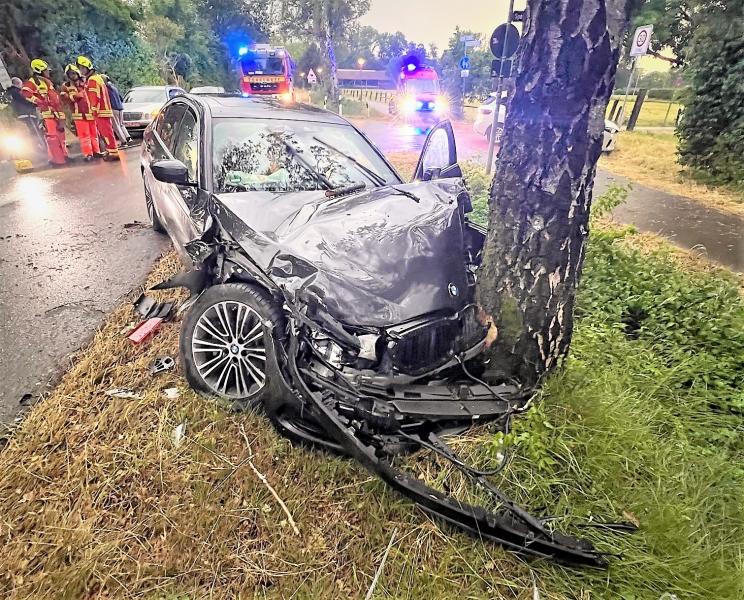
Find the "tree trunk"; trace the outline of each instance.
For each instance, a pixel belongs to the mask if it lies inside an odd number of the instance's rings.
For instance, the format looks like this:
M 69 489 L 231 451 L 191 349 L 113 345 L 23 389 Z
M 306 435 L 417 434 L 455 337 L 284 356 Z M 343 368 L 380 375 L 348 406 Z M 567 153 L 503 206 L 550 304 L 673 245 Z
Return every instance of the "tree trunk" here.
M 329 98 L 332 109 L 338 112 L 340 99 L 339 93 L 337 69 L 337 63 L 335 53 L 334 41 L 329 28 L 327 28 L 325 42 L 329 65 L 329 79 L 330 83 L 329 92 Z
M 476 292 L 484 322 L 492 324 L 489 371 L 491 377 L 515 377 L 527 384 L 534 384 L 566 356 L 572 336 L 575 294 L 583 262 L 596 164 L 600 156 L 606 104 L 612 92 L 619 54 L 626 25 L 628 0 L 529 0 L 519 73 L 507 113 L 504 138 L 489 198 L 489 228 Z

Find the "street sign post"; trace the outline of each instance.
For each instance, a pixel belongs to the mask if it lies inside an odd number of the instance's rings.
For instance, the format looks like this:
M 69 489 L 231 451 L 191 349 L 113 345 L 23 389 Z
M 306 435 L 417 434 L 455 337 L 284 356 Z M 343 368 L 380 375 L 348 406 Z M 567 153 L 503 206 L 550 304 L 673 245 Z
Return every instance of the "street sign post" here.
M 506 23 L 497 27 L 491 36 L 489 46 L 496 60 L 492 64 L 492 77 L 494 73 L 493 66 L 499 67 L 496 73 L 498 79 L 496 90 L 496 96 L 493 111 L 493 118 L 489 140 L 489 148 L 486 168 L 486 172 L 490 174 L 492 168 L 494 149 L 497 133 L 503 83 L 505 77 L 511 76 L 513 60 L 506 60 L 512 58 L 518 49 L 520 35 L 519 31 L 511 22 L 514 15 L 514 0 L 510 0 L 508 14 Z
M 311 69 L 310 69 L 307 75 L 307 80 L 309 84 L 313 85 L 317 83 L 317 77 L 313 70 Z
M 468 70 L 470 66 L 470 61 L 469 57 L 466 55 L 461 58 L 461 59 L 459 63 L 460 69 L 463 70 Z
M 650 43 L 653 30 L 653 25 L 645 25 L 637 27 L 634 33 L 629 54 L 633 61 L 629 77 L 626 88 L 622 106 L 618 120 L 618 126 L 622 126 L 625 117 L 627 101 L 632 81 L 636 70 L 638 59 L 647 54 Z
M 630 51 L 630 56 L 634 57 L 643 56 L 647 53 L 650 43 L 653 30 L 653 25 L 646 25 L 644 26 L 639 26 L 635 31 Z

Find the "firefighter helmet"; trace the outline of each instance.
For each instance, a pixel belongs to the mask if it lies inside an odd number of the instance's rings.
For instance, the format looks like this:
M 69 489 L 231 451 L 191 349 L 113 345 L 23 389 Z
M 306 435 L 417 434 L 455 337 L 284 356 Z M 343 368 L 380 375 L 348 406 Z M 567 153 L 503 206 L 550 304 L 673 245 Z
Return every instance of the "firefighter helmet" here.
M 79 69 L 76 65 L 72 64 L 67 64 L 64 70 L 65 74 L 69 77 L 71 72 L 75 73 L 79 76 L 81 76 L 80 70 Z
M 48 69 L 49 69 L 49 65 L 45 61 L 41 59 L 35 59 L 31 61 L 30 66 L 33 73 L 37 74 L 41 74 Z
M 89 69 L 93 69 L 93 65 L 92 61 L 88 58 L 84 56 L 78 56 L 77 61 L 77 66 L 82 67 Z

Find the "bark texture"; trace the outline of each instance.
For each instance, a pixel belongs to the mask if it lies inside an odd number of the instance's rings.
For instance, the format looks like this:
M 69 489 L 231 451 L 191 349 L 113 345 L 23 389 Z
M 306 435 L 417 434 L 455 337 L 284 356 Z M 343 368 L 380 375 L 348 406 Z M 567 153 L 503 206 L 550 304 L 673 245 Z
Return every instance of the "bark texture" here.
M 627 21 L 627 0 L 529 0 L 519 73 L 507 113 L 504 138 L 489 198 L 489 229 L 476 293 L 484 318 L 497 328 L 496 340 L 490 349 L 489 375 L 513 377 L 532 385 L 566 356 L 572 336 L 574 301 L 584 256 L 596 163 L 600 155 L 606 105 L 612 91 L 619 54 Z

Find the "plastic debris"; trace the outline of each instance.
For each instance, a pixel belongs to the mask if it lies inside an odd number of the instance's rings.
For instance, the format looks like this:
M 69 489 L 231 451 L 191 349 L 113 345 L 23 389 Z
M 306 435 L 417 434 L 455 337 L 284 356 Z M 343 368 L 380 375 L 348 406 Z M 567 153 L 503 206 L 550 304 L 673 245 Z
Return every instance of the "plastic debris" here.
M 167 356 L 156 359 L 151 366 L 150 371 L 151 375 L 156 375 L 162 372 L 170 370 L 175 366 L 175 362 L 173 358 L 169 356 Z
M 105 392 L 106 395 L 110 397 L 122 398 L 135 399 L 139 399 L 143 397 L 133 390 L 128 388 L 114 388 Z
M 164 319 L 157 317 L 155 318 L 151 318 L 141 323 L 129 334 L 128 339 L 135 344 L 140 344 L 146 341 L 155 334 L 155 333 L 160 327 Z
M 162 391 L 167 399 L 176 399 L 180 397 L 180 392 L 178 388 L 167 388 Z
M 186 424 L 182 423 L 173 429 L 172 435 L 172 439 L 173 443 L 176 448 L 180 447 L 182 444 L 185 432 Z

